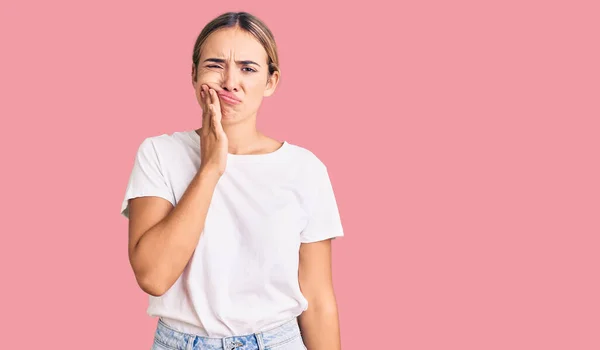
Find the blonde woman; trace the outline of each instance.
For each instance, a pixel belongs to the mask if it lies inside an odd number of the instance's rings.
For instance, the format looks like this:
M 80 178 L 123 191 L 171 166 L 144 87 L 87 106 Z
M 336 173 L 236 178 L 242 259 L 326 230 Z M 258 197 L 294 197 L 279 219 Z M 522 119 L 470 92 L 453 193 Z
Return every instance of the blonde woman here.
M 340 217 L 326 166 L 310 151 L 300 146 L 276 140 L 257 131 L 256 117 L 263 98 L 275 93 L 281 75 L 276 45 L 271 31 L 256 17 L 244 12 L 223 14 L 208 23 L 198 36 L 193 50 L 191 80 L 203 115 L 201 128 L 148 137 L 140 144 L 122 204 L 122 214 L 129 219 L 129 258 L 138 284 L 149 296 L 148 315 L 159 317 L 152 349 L 224 349 L 228 350 L 271 349 L 340 349 L 340 335 L 338 315 L 331 273 L 331 240 L 344 235 Z

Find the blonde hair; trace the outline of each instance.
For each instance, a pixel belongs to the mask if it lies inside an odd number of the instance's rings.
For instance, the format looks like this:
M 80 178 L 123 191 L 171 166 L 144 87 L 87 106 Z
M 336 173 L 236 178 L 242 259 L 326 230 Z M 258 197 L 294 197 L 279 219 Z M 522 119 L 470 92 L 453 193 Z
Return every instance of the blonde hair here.
M 211 20 L 202 30 L 197 38 L 194 46 L 192 59 L 197 71 L 200 55 L 201 47 L 209 35 L 219 29 L 231 27 L 237 27 L 247 32 L 255 37 L 263 45 L 268 57 L 268 70 L 270 75 L 277 71 L 281 74 L 276 43 L 273 34 L 265 24 L 258 18 L 246 12 L 227 12 Z

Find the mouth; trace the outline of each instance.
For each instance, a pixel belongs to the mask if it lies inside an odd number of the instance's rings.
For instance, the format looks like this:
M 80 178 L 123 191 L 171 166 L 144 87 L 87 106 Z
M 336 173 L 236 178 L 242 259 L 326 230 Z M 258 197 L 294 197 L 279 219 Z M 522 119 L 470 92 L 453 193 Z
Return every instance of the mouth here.
M 242 102 L 238 97 L 233 94 L 226 91 L 219 91 L 217 94 L 222 101 L 228 104 L 234 105 L 238 104 Z

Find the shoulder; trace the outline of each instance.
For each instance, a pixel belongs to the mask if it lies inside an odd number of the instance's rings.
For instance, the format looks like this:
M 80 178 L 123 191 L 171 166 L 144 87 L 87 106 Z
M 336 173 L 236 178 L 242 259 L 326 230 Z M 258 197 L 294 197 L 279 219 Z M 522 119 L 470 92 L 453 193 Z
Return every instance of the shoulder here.
M 286 142 L 288 147 L 288 152 L 293 159 L 303 164 L 303 165 L 321 167 L 326 167 L 324 162 L 317 152 L 311 149 L 306 146 L 299 144 L 290 142 Z
M 167 154 L 182 147 L 188 147 L 192 146 L 194 141 L 190 136 L 188 131 L 174 131 L 176 132 L 151 135 L 143 138 L 138 147 L 138 153 L 153 154 L 159 155 Z
M 287 142 L 287 144 L 291 162 L 292 161 L 299 166 L 304 169 L 311 170 L 323 170 L 327 168 L 323 160 L 318 156 L 316 152 L 306 147 L 301 145 Z

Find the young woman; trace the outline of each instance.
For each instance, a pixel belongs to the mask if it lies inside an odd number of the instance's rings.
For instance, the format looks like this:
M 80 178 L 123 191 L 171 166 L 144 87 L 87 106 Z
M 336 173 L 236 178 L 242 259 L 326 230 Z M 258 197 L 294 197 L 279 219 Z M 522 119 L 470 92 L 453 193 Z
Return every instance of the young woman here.
M 256 127 L 257 112 L 263 98 L 273 94 L 280 78 L 278 54 L 273 35 L 261 21 L 248 13 L 225 13 L 207 24 L 198 37 L 193 51 L 192 82 L 203 115 L 201 128 L 146 138 L 139 146 L 122 205 L 122 214 L 129 219 L 129 257 L 138 285 L 150 296 L 147 314 L 159 317 L 153 349 L 281 349 L 340 349 L 340 338 L 338 315 L 331 274 L 331 240 L 344 235 L 327 167 L 310 151 L 298 145 L 278 141 L 263 134 Z

